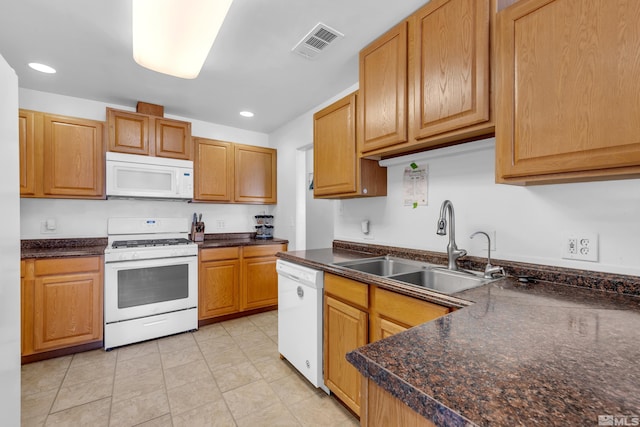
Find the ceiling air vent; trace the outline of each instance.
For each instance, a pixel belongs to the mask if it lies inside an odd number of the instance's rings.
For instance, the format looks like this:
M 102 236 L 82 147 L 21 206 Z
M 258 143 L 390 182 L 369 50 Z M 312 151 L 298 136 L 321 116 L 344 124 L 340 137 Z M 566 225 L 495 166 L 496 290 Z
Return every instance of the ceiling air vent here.
M 345 36 L 338 31 L 322 23 L 319 23 L 295 45 L 292 51 L 308 59 L 312 59 L 325 49 L 332 43 Z

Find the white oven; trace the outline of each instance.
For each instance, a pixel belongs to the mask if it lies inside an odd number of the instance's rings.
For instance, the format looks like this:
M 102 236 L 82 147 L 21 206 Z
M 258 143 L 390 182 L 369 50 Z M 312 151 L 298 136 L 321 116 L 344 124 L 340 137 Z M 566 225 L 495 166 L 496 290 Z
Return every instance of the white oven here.
M 106 349 L 177 333 L 197 329 L 198 277 L 197 245 L 187 239 L 188 220 L 181 218 L 111 218 L 108 225 L 109 243 L 105 251 L 104 290 L 104 345 Z M 139 234 L 130 233 L 134 228 Z

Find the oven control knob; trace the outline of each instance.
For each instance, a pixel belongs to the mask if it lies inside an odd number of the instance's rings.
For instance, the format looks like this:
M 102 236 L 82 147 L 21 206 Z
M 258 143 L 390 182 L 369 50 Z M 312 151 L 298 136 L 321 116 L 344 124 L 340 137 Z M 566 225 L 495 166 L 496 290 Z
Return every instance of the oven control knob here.
M 134 252 L 131 256 L 131 259 L 137 259 L 139 258 L 139 254 Z

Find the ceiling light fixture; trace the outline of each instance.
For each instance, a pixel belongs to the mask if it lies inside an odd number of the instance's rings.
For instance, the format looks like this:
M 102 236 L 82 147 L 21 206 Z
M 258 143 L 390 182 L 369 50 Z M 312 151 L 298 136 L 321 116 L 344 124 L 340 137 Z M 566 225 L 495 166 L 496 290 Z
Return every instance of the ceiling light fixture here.
M 43 73 L 52 74 L 56 73 L 55 69 L 47 65 L 39 63 L 33 62 L 28 64 L 29 67 L 35 70 Z
M 244 117 L 248 117 L 249 118 L 254 116 L 254 113 L 253 113 L 249 111 L 241 111 L 239 114 Z
M 135 61 L 142 66 L 158 72 L 186 79 L 192 79 L 197 77 L 215 40 L 233 0 L 133 0 L 132 16 L 133 22 L 133 56 Z

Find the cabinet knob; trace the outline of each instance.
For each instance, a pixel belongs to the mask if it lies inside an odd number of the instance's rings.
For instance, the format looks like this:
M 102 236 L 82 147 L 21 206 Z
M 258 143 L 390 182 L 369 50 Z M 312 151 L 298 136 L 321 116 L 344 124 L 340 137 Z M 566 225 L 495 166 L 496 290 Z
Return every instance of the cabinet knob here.
M 304 294 L 304 291 L 302 287 L 300 286 L 298 286 L 297 289 L 297 293 L 298 297 L 303 298 Z

